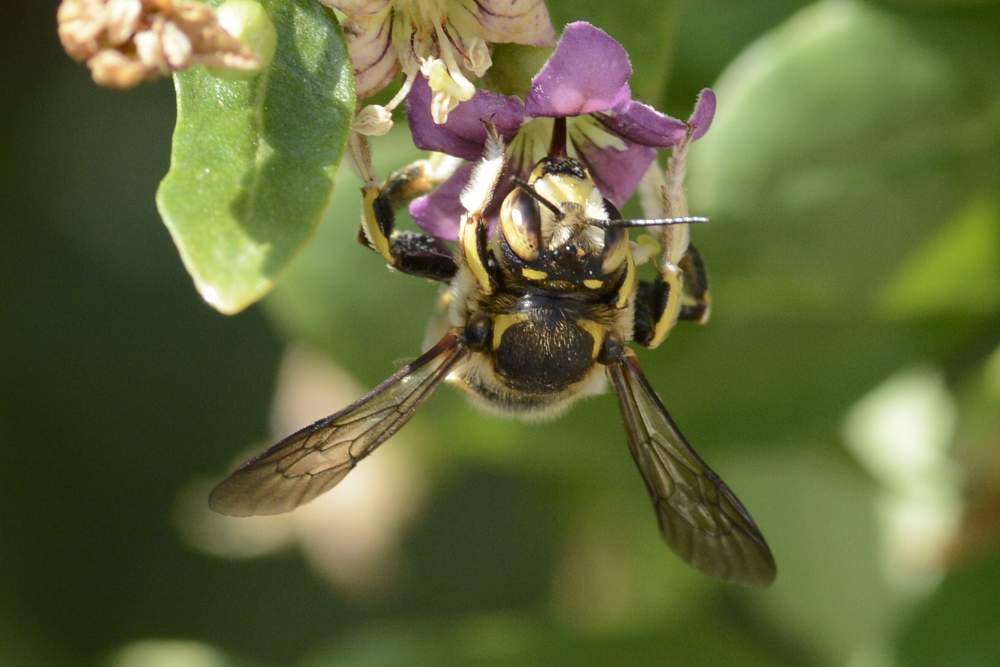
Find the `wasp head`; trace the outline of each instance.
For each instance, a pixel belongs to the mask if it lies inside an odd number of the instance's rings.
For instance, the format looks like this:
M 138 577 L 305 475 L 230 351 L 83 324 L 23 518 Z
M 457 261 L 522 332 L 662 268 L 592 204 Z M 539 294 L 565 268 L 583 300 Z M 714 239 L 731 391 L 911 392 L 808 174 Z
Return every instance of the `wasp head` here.
M 561 155 L 550 155 L 537 162 L 527 182 L 522 181 L 504 200 L 500 213 L 501 261 L 510 270 L 531 279 L 569 281 L 575 283 L 597 280 L 603 282 L 623 266 L 628 246 L 627 231 L 621 228 L 602 227 L 600 223 L 621 217 L 614 206 L 603 197 L 586 168 L 577 160 Z

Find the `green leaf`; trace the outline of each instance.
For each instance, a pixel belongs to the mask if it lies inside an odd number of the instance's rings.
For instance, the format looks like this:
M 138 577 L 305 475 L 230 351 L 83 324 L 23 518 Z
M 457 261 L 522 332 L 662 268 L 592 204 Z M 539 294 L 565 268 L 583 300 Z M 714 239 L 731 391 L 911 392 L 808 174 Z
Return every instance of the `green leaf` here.
M 677 360 L 670 372 L 696 367 L 717 389 L 708 389 L 697 376 L 685 386 L 693 397 L 711 395 L 713 400 L 676 409 L 708 423 L 711 411 L 725 405 L 726 415 L 745 420 L 747 437 L 830 431 L 837 416 L 858 395 L 900 366 L 925 361 L 931 350 L 922 332 L 885 319 L 877 307 L 880 286 L 893 276 L 898 263 L 995 187 L 1000 165 L 999 105 L 1000 77 L 983 60 L 1000 57 L 1000 47 L 992 37 L 999 14 L 994 9 L 928 13 L 892 11 L 861 2 L 839 0 L 814 4 L 750 46 L 727 70 L 716 85 L 720 111 L 710 132 L 693 147 L 689 173 L 691 212 L 710 216 L 713 223 L 693 232 L 712 280 L 713 320 L 697 340 L 680 327 L 667 343 Z M 939 352 L 960 354 L 970 330 L 955 326 Z M 988 57 L 960 44 L 989 45 Z M 736 369 L 749 380 L 734 382 Z
M 352 170 L 343 169 L 337 177 L 337 189 L 323 225 L 277 289 L 264 302 L 265 308 L 289 336 L 325 350 L 348 370 L 367 384 L 374 384 L 391 373 L 394 359 L 418 356 L 426 322 L 433 309 L 437 285 L 387 269 L 384 259 L 356 242 L 361 215 L 360 181 Z M 398 123 L 387 136 L 372 139 L 374 168 L 380 177 L 420 157 L 404 124 Z M 407 226 L 408 215 L 405 208 L 397 211 L 397 226 Z
M 902 263 L 883 286 L 877 300 L 877 307 L 889 317 L 909 318 L 941 314 L 974 315 L 987 314 L 1000 307 L 1000 214 L 996 201 L 985 199 L 975 201 L 934 234 Z
M 551 48 L 528 46 L 516 44 L 499 44 L 494 47 L 492 56 L 493 64 L 481 80 L 479 86 L 505 94 L 526 98 L 530 89 L 531 80 L 542 68 L 552 52 Z
M 886 277 L 900 254 L 913 247 L 981 191 L 1000 166 L 1000 137 L 995 130 L 1000 111 L 996 104 L 997 80 L 966 53 L 937 38 L 961 26 L 970 40 L 990 43 L 996 12 L 983 12 L 978 24 L 969 17 L 917 17 L 880 10 L 862 3 L 837 1 L 814 4 L 746 51 L 718 82 L 719 114 L 711 132 L 692 150 L 691 205 L 713 216 L 713 258 L 723 254 L 742 271 L 741 302 L 759 314 L 773 305 L 785 312 L 791 307 L 808 316 L 838 313 L 854 317 L 863 304 L 873 302 L 871 287 Z
M 178 110 L 170 168 L 157 193 L 157 206 L 202 297 L 222 313 L 235 314 L 265 294 L 314 232 L 332 195 L 335 174 L 347 136 L 354 107 L 353 77 L 343 35 L 333 14 L 314 0 L 263 0 L 278 33 L 277 51 L 269 67 L 251 80 L 224 80 L 199 67 L 175 76 Z

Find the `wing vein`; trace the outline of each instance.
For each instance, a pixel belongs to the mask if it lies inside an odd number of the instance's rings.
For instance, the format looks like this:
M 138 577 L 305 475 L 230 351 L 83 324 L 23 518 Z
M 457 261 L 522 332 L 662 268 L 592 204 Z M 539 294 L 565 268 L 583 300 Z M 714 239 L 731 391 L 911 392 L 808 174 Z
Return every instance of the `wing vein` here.
M 467 352 L 455 331 L 448 333 L 434 346 L 410 364 L 402 368 L 367 394 L 342 410 L 294 433 L 240 467 L 214 489 L 210 498 L 210 506 L 219 512 L 239 516 L 282 513 L 305 503 L 336 485 L 364 458 L 401 428 Z
M 765 586 L 773 581 L 776 570 L 772 556 L 766 542 L 746 510 L 725 484 L 689 445 L 642 373 L 634 354 L 630 350 L 619 362 L 608 365 L 607 372 L 617 394 L 631 452 L 653 502 L 661 533 L 670 547 L 683 559 L 710 575 L 724 580 L 747 585 Z

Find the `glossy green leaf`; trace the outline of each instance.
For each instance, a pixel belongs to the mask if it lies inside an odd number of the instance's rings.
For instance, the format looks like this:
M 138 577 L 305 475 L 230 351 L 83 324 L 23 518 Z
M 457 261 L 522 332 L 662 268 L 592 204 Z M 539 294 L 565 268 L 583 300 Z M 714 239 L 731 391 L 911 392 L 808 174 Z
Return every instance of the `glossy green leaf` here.
M 366 383 L 373 384 L 392 373 L 394 360 L 419 354 L 425 324 L 433 309 L 436 287 L 433 283 L 389 270 L 381 257 L 357 243 L 357 234 L 360 223 L 361 182 L 352 170 L 342 169 L 336 179 L 337 188 L 327 215 L 314 240 L 303 252 L 277 289 L 265 302 L 265 307 L 288 335 L 323 349 Z M 420 153 L 413 145 L 406 125 L 399 122 L 389 135 L 372 139 L 374 167 L 381 177 L 419 157 Z M 397 213 L 397 226 L 407 228 L 407 214 L 402 210 Z
M 178 110 L 170 168 L 157 193 L 157 206 L 203 299 L 224 313 L 236 313 L 264 295 L 314 232 L 331 197 L 336 169 L 346 140 L 354 105 L 353 81 L 343 35 L 333 14 L 314 0 L 264 0 L 264 4 L 278 31 L 277 51 L 269 67 L 251 80 L 226 80 L 199 67 L 175 76 Z

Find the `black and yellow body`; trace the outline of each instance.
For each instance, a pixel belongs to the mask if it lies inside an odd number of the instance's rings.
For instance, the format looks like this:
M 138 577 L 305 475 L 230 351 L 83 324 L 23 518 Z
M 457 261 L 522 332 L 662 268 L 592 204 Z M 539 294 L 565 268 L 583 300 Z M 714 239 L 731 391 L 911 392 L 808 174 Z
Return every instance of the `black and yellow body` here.
M 537 164 L 526 183 L 519 181 L 500 206 L 498 229 L 491 239 L 486 211 L 504 171 L 504 145 L 493 131 L 460 199 L 467 213 L 461 217 L 454 254 L 432 237 L 395 231 L 392 210 L 436 184 L 418 164 L 392 175 L 384 186 L 363 188 L 364 210 L 360 240 L 398 270 L 446 283 L 447 325 L 441 337 L 424 354 L 350 406 L 291 435 L 236 470 L 212 492 L 210 503 L 218 511 L 233 515 L 272 514 L 291 510 L 335 486 L 354 466 L 406 423 L 423 401 L 446 379 L 464 389 L 481 405 L 493 411 L 529 418 L 555 416 L 578 398 L 602 392 L 610 382 L 616 392 L 631 451 L 653 503 L 661 533 L 677 555 L 713 577 L 745 585 L 769 585 L 776 573 L 775 564 L 765 540 L 741 502 L 687 443 L 642 373 L 629 342 L 655 348 L 679 318 L 704 322 L 708 315 L 708 295 L 703 262 L 692 246 L 668 248 L 655 281 L 640 281 L 627 227 L 685 224 L 704 220 L 693 218 L 626 220 L 606 201 L 581 163 L 565 154 L 565 124 L 557 122 L 551 154 Z
M 548 157 L 537 165 L 525 187 L 513 190 L 501 206 L 499 231 L 483 251 L 474 243 L 461 256 L 456 277 L 449 287 L 451 325 L 463 328 L 471 351 L 469 362 L 458 368 L 450 379 L 468 391 L 486 409 L 529 417 L 555 416 L 574 400 L 604 390 L 604 367 L 597 361 L 608 336 L 623 342 L 632 339 L 635 266 L 631 259 L 626 229 L 601 229 L 593 221 L 609 220 L 618 213 L 605 201 L 580 163 L 573 159 Z M 536 196 L 546 201 L 560 201 L 558 214 L 539 203 Z

